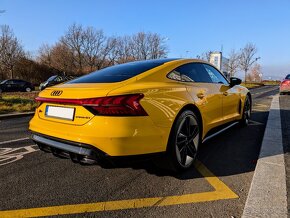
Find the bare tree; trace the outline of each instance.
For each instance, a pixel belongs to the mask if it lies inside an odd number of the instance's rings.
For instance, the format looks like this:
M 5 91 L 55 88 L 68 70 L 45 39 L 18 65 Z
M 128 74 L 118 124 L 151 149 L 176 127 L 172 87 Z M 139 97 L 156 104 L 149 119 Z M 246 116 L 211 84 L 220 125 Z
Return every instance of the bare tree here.
M 72 24 L 68 29 L 68 30 L 62 38 L 61 36 L 61 43 L 62 43 L 68 48 L 72 51 L 73 56 L 76 63 L 75 64 L 77 68 L 78 73 L 82 73 L 83 72 L 84 62 L 84 55 L 83 51 L 84 39 L 83 29 L 82 25 Z
M 144 32 L 140 32 L 132 36 L 131 41 L 132 39 L 132 48 L 133 56 L 138 60 L 145 60 L 149 58 L 148 40 L 147 41 L 146 35 Z
M 245 83 L 247 79 L 247 73 L 248 71 L 251 67 L 260 57 L 255 57 L 257 50 L 256 46 L 252 43 L 247 43 L 245 47 L 242 49 L 241 50 L 239 59 L 239 63 L 240 69 L 244 71 L 245 73 Z
M 261 75 L 261 68 L 260 64 L 256 63 L 251 69 L 249 74 L 247 75 L 250 81 L 257 82 L 261 82 L 260 73 Z
M 87 27 L 83 32 L 83 51 L 85 60 L 87 64 L 90 68 L 90 71 L 92 71 L 96 68 L 100 68 L 99 64 L 100 65 L 101 65 L 100 60 L 104 58 L 102 56 L 105 48 L 106 38 L 102 30 L 96 30 L 92 27 Z
M 116 45 L 116 40 L 112 38 L 105 36 L 102 30 L 98 30 L 92 27 L 84 28 L 80 25 L 73 24 L 69 29 L 65 35 L 61 38 L 61 42 L 65 45 L 71 50 L 75 60 L 75 64 L 78 72 L 80 73 L 85 72 L 90 72 L 96 69 L 98 70 L 102 68 L 107 65 L 109 61 L 108 59 L 112 58 L 112 51 Z
M 64 43 L 60 42 L 59 42 L 52 46 L 45 44 L 40 47 L 38 51 L 38 53 L 37 62 L 51 68 L 57 69 L 58 70 L 65 74 L 66 73 L 71 73 L 75 71 L 76 71 L 75 60 L 75 58 L 72 50 L 65 45 Z
M 37 60 L 39 63 L 44 64 L 50 67 L 52 66 L 52 53 L 51 55 L 53 47 L 47 44 L 43 44 L 38 50 L 38 55 Z
M 112 37 L 108 38 L 107 39 L 102 50 L 101 51 L 101 55 L 98 62 L 97 67 L 98 70 L 104 67 L 109 66 L 114 64 L 115 58 L 116 57 L 114 53 L 113 52 L 117 42 L 116 43 L 116 39 Z
M 210 56 L 212 52 L 213 51 L 208 51 L 201 54 L 202 55 L 197 55 L 197 57 L 195 58 L 199 59 L 209 62 L 210 60 Z
M 134 59 L 139 60 L 156 59 L 166 57 L 167 53 L 167 48 L 165 44 L 165 39 L 155 33 L 148 33 L 140 32 L 132 36 L 131 41 L 131 47 Z
M 155 33 L 150 33 L 149 38 L 150 58 L 153 59 L 163 58 L 167 56 L 168 50 L 167 45 L 166 47 L 165 41 L 166 39 Z
M 25 53 L 23 48 L 16 36 L 14 34 L 11 28 L 7 25 L 4 25 L 0 27 L 0 65 L 2 74 L 2 78 L 4 76 L 3 74 L 7 72 L 9 72 L 9 77 L 12 78 L 14 77 L 14 69 L 15 65 L 19 60 L 25 56 Z
M 104 34 L 102 30 L 99 30 L 92 27 L 82 27 L 81 25 L 73 24 L 61 38 L 60 41 L 53 46 L 43 45 L 39 50 L 38 62 L 65 72 L 76 71 L 79 73 L 90 72 L 118 63 L 124 63 L 130 61 L 162 58 L 167 56 L 168 51 L 165 43 L 166 39 L 155 33 L 147 33 L 141 32 L 131 36 L 115 37 L 109 37 Z
M 51 51 L 51 57 L 52 67 L 59 70 L 65 74 L 67 73 L 71 73 L 79 70 L 79 68 L 75 66 L 74 55 L 70 49 L 64 44 L 60 42 L 53 46 L 53 47 Z
M 240 56 L 234 49 L 230 52 L 228 60 L 225 64 L 225 66 L 229 73 L 230 77 L 233 77 L 237 71 L 239 67 L 239 60 Z
M 136 57 L 134 57 L 133 50 L 133 45 L 132 40 L 130 36 L 123 36 L 125 37 L 120 37 L 116 38 L 116 42 L 115 46 L 112 51 L 112 53 L 115 59 L 116 63 L 120 64 L 123 63 L 131 61 L 136 60 Z
M 114 37 L 111 37 L 107 39 L 107 45 L 108 49 L 106 50 L 108 50 L 106 66 L 110 66 L 115 64 L 116 62 L 117 64 L 118 51 L 117 53 L 118 47 L 118 38 Z

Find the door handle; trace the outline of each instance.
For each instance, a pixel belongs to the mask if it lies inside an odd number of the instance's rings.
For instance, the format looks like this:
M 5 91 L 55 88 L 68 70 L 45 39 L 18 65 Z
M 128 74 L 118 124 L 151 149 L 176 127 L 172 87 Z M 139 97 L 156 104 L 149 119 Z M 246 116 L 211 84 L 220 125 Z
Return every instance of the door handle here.
M 224 96 L 228 96 L 228 92 L 227 91 L 223 93 Z
M 198 92 L 197 97 L 201 99 L 205 97 L 206 96 L 202 93 L 199 93 Z

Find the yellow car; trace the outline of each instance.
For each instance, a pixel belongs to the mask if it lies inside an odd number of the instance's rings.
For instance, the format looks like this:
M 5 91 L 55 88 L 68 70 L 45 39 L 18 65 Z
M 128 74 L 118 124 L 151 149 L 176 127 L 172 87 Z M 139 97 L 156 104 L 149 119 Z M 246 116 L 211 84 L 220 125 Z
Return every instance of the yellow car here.
M 109 157 L 148 154 L 166 152 L 168 163 L 174 170 L 183 170 L 189 168 L 193 163 L 201 143 L 225 129 L 237 123 L 247 124 L 251 113 L 251 95 L 245 87 L 240 86 L 241 80 L 237 78 L 231 78 L 229 82 L 214 66 L 200 60 L 190 59 L 161 59 L 157 60 L 138 61 L 122 64 L 106 68 L 81 77 L 60 85 L 48 88 L 41 92 L 36 99 L 39 103 L 34 116 L 30 122 L 29 128 L 32 132 L 32 138 L 41 150 L 48 151 L 58 156 L 69 157 L 74 161 L 85 163 L 93 163 L 100 158 Z

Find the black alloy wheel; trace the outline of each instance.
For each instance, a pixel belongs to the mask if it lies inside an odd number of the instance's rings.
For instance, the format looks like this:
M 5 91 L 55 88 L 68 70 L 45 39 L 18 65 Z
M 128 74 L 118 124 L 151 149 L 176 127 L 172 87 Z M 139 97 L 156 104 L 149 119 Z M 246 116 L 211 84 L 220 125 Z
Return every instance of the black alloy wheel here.
M 201 142 L 201 132 L 200 123 L 196 115 L 191 111 L 187 110 L 183 112 L 177 119 L 173 127 L 169 141 L 168 146 L 168 150 L 170 159 L 174 170 L 178 171 L 187 169 L 192 166 L 196 157 L 198 148 Z
M 249 97 L 250 96 L 246 96 L 246 97 L 243 110 L 243 116 L 241 121 L 240 122 L 242 126 L 246 126 L 250 123 L 249 122 L 251 115 L 251 101 Z

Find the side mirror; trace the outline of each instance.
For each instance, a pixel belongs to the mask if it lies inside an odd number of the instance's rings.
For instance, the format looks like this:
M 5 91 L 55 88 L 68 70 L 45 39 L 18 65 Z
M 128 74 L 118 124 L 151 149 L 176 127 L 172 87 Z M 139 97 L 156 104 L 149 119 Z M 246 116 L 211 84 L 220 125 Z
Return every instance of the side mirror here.
M 242 81 L 241 79 L 235 77 L 231 77 L 230 80 L 230 86 L 232 87 L 236 85 L 240 85 Z

